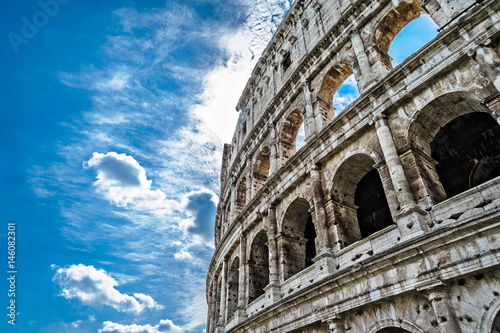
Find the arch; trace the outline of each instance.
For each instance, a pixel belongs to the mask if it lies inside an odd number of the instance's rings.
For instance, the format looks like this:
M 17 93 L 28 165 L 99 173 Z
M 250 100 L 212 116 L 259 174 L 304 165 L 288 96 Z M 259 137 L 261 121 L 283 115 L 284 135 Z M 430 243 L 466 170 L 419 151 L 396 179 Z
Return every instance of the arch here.
M 478 324 L 476 332 L 479 333 L 500 333 L 500 299 L 498 298 L 488 304 L 488 308 L 489 310 L 484 313 L 481 319 L 479 324 Z
M 253 179 L 254 193 L 257 193 L 260 189 L 266 182 L 269 175 L 270 165 L 270 148 L 266 146 L 261 149 L 256 159 L 253 170 L 254 170 L 253 175 Z
M 403 1 L 384 15 L 376 25 L 374 36 L 374 43 L 380 60 L 387 71 L 392 70 L 392 59 L 389 55 L 389 49 L 394 39 L 401 31 L 405 27 L 411 22 L 419 17 L 423 14 L 428 14 L 422 6 L 420 0 L 411 0 L 409 1 Z
M 249 296 L 248 303 L 250 303 L 265 293 L 264 289 L 269 283 L 269 252 L 267 243 L 268 241 L 267 235 L 265 231 L 260 231 L 253 239 L 250 251 L 249 268 Z
M 439 202 L 487 181 L 500 175 L 497 170 L 500 162 L 500 127 L 487 108 L 480 104 L 479 100 L 471 94 L 466 92 L 452 92 L 436 98 L 416 113 L 408 131 L 408 141 L 419 154 L 414 154 L 424 183 L 434 202 Z
M 331 67 L 325 75 L 320 86 L 317 96 L 317 108 L 319 108 L 324 123 L 331 121 L 335 116 L 335 108 L 333 105 L 334 94 L 351 75 L 353 75 L 353 70 L 349 62 L 344 60 L 345 61 L 340 61 Z
M 242 177 L 239 182 L 237 189 L 236 200 L 235 204 L 237 212 L 239 213 L 245 205 L 246 203 L 246 190 L 247 192 L 246 185 L 246 177 Z
M 316 233 L 312 218 L 310 211 L 310 204 L 306 199 L 300 198 L 296 198 L 288 207 L 284 215 L 281 227 L 281 231 L 278 240 L 278 244 L 283 280 L 285 280 L 289 278 L 305 268 L 313 264 L 312 260 L 316 255 L 316 244 L 315 246 Z
M 288 115 L 285 120 L 281 129 L 280 138 L 281 162 L 282 166 L 296 151 L 296 142 L 299 131 L 303 123 L 303 118 L 300 109 L 293 109 Z
M 331 195 L 334 206 L 335 214 L 335 218 L 338 223 L 341 233 L 340 238 L 341 246 L 345 247 L 376 232 L 394 224 L 387 201 L 379 172 L 374 167 L 375 162 L 371 156 L 362 153 L 358 153 L 348 157 L 340 166 L 335 173 L 333 180 L 333 187 L 331 191 Z
M 239 282 L 239 258 L 237 257 L 233 259 L 228 272 L 227 291 L 227 318 L 229 319 L 234 316 L 234 311 L 238 304 Z
M 424 330 L 418 326 L 404 319 L 397 319 L 399 320 L 388 318 L 384 318 L 370 325 L 366 333 L 424 333 Z

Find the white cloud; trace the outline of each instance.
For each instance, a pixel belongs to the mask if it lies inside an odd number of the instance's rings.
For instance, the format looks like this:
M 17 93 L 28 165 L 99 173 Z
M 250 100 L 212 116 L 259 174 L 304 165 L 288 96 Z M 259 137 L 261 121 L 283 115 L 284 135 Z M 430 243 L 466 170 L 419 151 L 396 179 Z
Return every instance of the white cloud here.
M 175 253 L 174 258 L 177 260 L 188 260 L 193 259 L 193 257 L 189 252 L 182 250 L 179 252 Z
M 60 268 L 57 270 L 53 280 L 60 285 L 61 290 L 59 295 L 67 299 L 77 299 L 86 305 L 93 306 L 110 306 L 121 312 L 130 312 L 139 314 L 146 309 L 160 309 L 164 307 L 156 303 L 150 296 L 142 294 L 134 294 L 134 297 L 120 292 L 114 287 L 118 286 L 118 282 L 109 275 L 102 269 L 97 270 L 92 266 L 86 266 L 82 264 L 72 265 L 67 268 Z
M 109 152 L 105 154 L 94 152 L 92 158 L 86 162 L 85 166 L 97 169 L 97 181 L 94 183 L 97 187 L 105 196 L 109 200 L 120 207 L 128 207 L 136 210 L 145 211 L 161 216 L 171 213 L 176 202 L 171 200 L 167 200 L 164 192 L 158 189 L 155 190 L 151 189 L 152 180 L 147 179 L 145 169 L 131 156 L 114 152 Z
M 129 325 L 124 325 L 116 323 L 109 321 L 104 322 L 102 328 L 98 330 L 98 333 L 184 333 L 183 329 L 175 325 L 171 320 L 165 319 L 167 320 L 161 320 L 159 324 L 154 326 L 148 325 L 139 325 L 135 324 Z
M 254 2 L 249 11 L 249 15 L 243 27 L 238 31 L 231 31 L 220 37 L 219 46 L 228 53 L 229 57 L 227 61 L 220 64 L 204 77 L 204 90 L 200 97 L 202 103 L 193 108 L 193 112 L 207 125 L 209 129 L 216 133 L 222 142 L 231 142 L 238 116 L 235 107 L 254 66 L 265 48 L 285 13 L 293 2 L 286 0 L 274 1 L 261 0 Z
M 78 328 L 83 322 L 82 320 L 78 320 L 76 321 L 71 323 L 71 326 L 74 328 Z

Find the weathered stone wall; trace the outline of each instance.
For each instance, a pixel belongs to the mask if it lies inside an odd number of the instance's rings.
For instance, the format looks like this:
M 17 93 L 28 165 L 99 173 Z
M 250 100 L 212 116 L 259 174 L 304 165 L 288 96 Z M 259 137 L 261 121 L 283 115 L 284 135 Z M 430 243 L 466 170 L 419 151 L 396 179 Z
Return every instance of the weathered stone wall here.
M 216 217 L 215 236 L 216 250 L 207 274 L 208 332 L 494 332 L 500 325 L 499 249 L 500 215 L 500 68 L 500 4 L 492 0 L 476 4 L 469 0 L 390 1 L 342 0 L 305 0 L 294 3 L 255 68 L 238 104 L 240 118 L 232 143 L 225 146 L 221 174 L 221 195 Z M 442 30 L 437 37 L 393 69 L 388 52 L 394 37 L 410 22 L 427 12 Z M 333 94 L 352 73 L 362 94 L 338 115 L 332 104 Z M 443 168 L 435 149 L 446 144 L 450 151 L 444 156 L 462 167 Z M 444 181 L 447 172 L 453 172 L 464 178 L 455 195 Z M 305 128 L 306 145 L 297 151 L 294 141 L 301 125 Z M 467 128 L 473 120 L 480 125 L 477 130 Z M 458 140 L 462 135 L 476 135 L 470 140 Z

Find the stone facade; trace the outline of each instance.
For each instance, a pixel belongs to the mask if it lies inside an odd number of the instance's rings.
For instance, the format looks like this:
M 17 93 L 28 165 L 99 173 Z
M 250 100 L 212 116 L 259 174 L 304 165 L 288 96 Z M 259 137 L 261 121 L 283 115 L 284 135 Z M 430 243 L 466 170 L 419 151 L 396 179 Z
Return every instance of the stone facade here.
M 215 252 L 207 273 L 208 333 L 221 332 L 383 333 L 400 332 L 500 332 L 500 326 L 500 32 L 500 1 L 488 0 L 477 3 L 472 0 L 297 0 L 291 7 L 252 73 L 237 106 L 240 118 L 231 144 L 225 145 L 221 175 L 221 192 L 215 227 Z M 405 26 L 423 14 L 428 14 L 440 28 L 438 36 L 393 69 L 388 51 L 394 38 Z M 332 105 L 333 95 L 346 79 L 353 73 L 361 95 L 338 115 Z M 295 144 L 299 128 L 304 125 L 306 145 L 297 150 Z

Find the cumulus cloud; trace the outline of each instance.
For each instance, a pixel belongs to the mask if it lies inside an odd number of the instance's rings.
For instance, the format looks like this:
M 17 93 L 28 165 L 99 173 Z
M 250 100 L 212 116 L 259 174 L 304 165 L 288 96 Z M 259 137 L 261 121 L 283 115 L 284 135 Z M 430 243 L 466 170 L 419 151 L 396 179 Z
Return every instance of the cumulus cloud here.
M 185 233 L 198 236 L 207 241 L 211 241 L 213 238 L 214 223 L 216 211 L 217 197 L 212 191 L 206 190 L 201 190 L 197 191 L 193 191 L 187 194 L 183 199 L 181 205 L 185 210 L 188 216 L 189 217 L 180 222 L 180 227 Z
M 180 327 L 175 325 L 171 320 L 165 319 L 167 320 L 161 320 L 159 324 L 154 326 L 148 325 L 138 325 L 134 324 L 130 325 L 124 325 L 116 323 L 109 321 L 104 322 L 102 328 L 98 330 L 98 333 L 183 333 L 184 331 Z
M 174 258 L 177 260 L 188 260 L 193 259 L 193 257 L 189 252 L 182 250 L 179 252 L 175 253 Z
M 154 299 L 147 295 L 137 293 L 132 296 L 122 293 L 115 288 L 119 284 L 116 280 L 108 274 L 102 269 L 97 269 L 92 266 L 86 266 L 82 264 L 72 265 L 67 268 L 59 268 L 56 273 L 53 279 L 61 288 L 60 295 L 67 299 L 77 299 L 86 305 L 93 306 L 110 306 L 121 312 L 130 312 L 139 314 L 146 309 L 161 309 L 164 307 L 156 303 Z
M 97 169 L 97 181 L 94 183 L 105 196 L 109 200 L 118 206 L 123 207 L 129 207 L 133 209 L 151 212 L 157 215 L 164 215 L 172 211 L 172 206 L 176 204 L 175 201 L 167 200 L 164 192 L 158 189 L 155 190 L 151 189 L 152 180 L 147 179 L 145 169 L 131 156 L 114 152 L 109 152 L 105 154 L 94 152 L 92 158 L 85 163 L 86 167 Z

